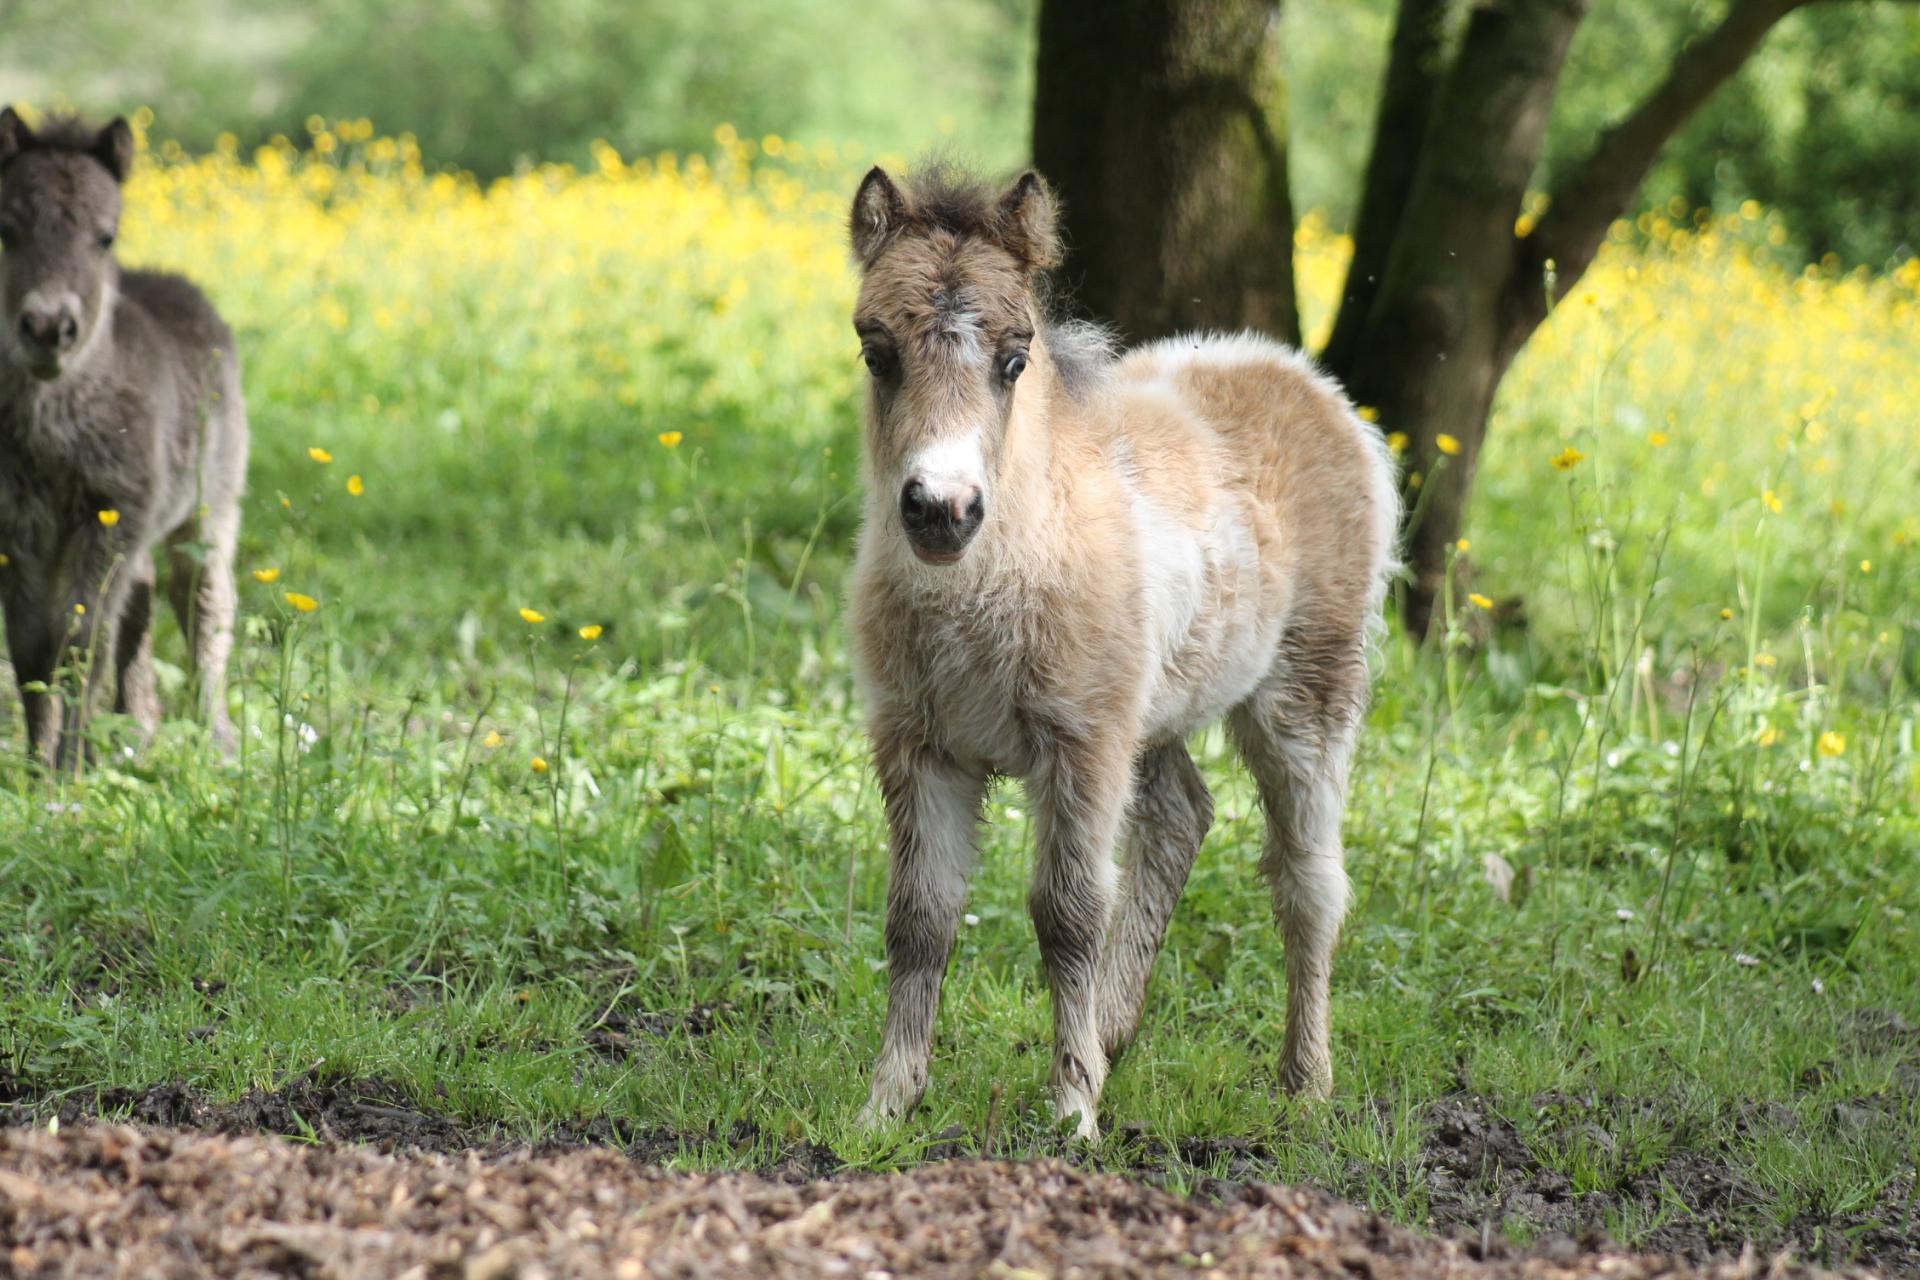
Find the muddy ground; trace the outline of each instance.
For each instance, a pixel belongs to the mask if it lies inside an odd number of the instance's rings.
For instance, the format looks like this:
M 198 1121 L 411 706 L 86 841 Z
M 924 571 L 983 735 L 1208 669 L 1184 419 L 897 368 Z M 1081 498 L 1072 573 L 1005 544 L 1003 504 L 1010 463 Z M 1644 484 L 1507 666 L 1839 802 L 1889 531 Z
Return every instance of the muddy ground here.
M 1748 1248 L 1763 1258 L 1783 1253 L 1826 1265 L 1859 1264 L 1888 1275 L 1920 1275 L 1920 1201 L 1911 1174 L 1893 1180 L 1873 1206 L 1777 1223 L 1767 1211 L 1765 1190 L 1750 1184 L 1732 1153 L 1714 1151 L 1711 1143 L 1678 1144 L 1666 1158 L 1604 1191 L 1577 1192 L 1564 1174 L 1542 1162 L 1521 1133 L 1482 1098 L 1463 1092 L 1438 1100 L 1424 1115 L 1422 1146 L 1412 1166 L 1394 1171 L 1354 1168 L 1347 1180 L 1319 1189 L 1330 1197 L 1363 1198 L 1382 1175 L 1403 1189 L 1417 1181 L 1428 1205 L 1427 1231 L 1459 1242 L 1464 1257 L 1479 1253 L 1519 1256 L 1508 1234 L 1543 1256 L 1575 1246 L 1603 1247 L 1607 1223 L 1624 1214 L 1659 1223 L 1639 1245 L 1694 1265 L 1737 1258 Z M 415 1152 L 507 1159 L 522 1146 L 493 1126 L 471 1124 L 415 1101 L 400 1087 L 377 1081 L 303 1077 L 226 1102 L 179 1084 L 83 1093 L 45 1091 L 0 1070 L 0 1134 L 58 1123 L 69 1129 L 106 1116 L 158 1129 L 184 1129 L 233 1136 L 277 1134 L 334 1146 L 365 1143 L 388 1153 Z M 646 1127 L 602 1116 L 554 1127 L 533 1150 L 543 1158 L 582 1148 L 611 1151 L 644 1168 L 689 1155 L 794 1187 L 850 1176 L 836 1152 L 819 1144 L 778 1142 L 748 1126 L 698 1133 Z M 1201 1204 L 1235 1205 L 1273 1175 L 1273 1153 L 1241 1137 L 1193 1138 L 1170 1144 L 1139 1134 L 1104 1150 L 1095 1172 L 1115 1173 L 1147 1186 L 1191 1186 Z M 1656 1102 L 1613 1098 L 1556 1097 L 1538 1100 L 1595 1142 Z M 954 1132 L 931 1145 L 931 1161 L 1047 1150 L 1048 1136 L 1031 1132 L 988 1138 Z M 1746 1126 L 1792 1126 L 1791 1109 L 1757 1105 Z M 1062 1143 L 1056 1153 L 1083 1168 L 1093 1161 Z
M 1047 1160 L 1023 1163 L 952 1161 L 893 1175 L 788 1181 L 757 1174 L 671 1174 L 608 1149 L 448 1153 L 94 1124 L 0 1130 L 0 1276 L 401 1276 L 426 1280 L 534 1280 L 538 1277 L 959 1276 L 1027 1280 L 1049 1277 L 1574 1277 L 1794 1277 L 1832 1274 L 1750 1254 L 1697 1268 L 1673 1259 L 1628 1255 L 1558 1237 L 1527 1251 L 1415 1235 L 1317 1191 L 1246 1184 L 1219 1198 L 1178 1197 L 1135 1180 Z

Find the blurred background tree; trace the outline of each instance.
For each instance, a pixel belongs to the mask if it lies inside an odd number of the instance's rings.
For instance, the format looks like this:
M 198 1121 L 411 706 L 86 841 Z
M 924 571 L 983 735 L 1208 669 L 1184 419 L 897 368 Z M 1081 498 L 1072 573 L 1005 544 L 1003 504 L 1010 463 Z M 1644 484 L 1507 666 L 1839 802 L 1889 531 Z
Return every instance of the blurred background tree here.
M 525 158 L 583 160 L 596 136 L 629 154 L 708 147 L 714 125 L 910 155 L 940 145 L 996 168 L 1021 164 L 1029 150 L 1038 0 L 638 0 L 0 0 L 0 99 L 71 103 L 94 112 L 151 105 L 159 134 L 200 149 L 225 130 L 252 145 L 278 132 L 299 139 L 306 116 L 369 117 L 385 132 L 414 132 L 430 161 L 494 176 Z M 1915 251 L 1920 222 L 1920 7 L 1887 4 L 1812 6 L 1785 19 L 1750 62 L 1671 143 L 1640 193 L 1648 208 L 1678 195 L 1694 206 L 1733 207 L 1749 197 L 1780 211 L 1801 252 L 1877 267 Z M 1286 0 L 1281 41 L 1293 207 L 1325 210 L 1336 227 L 1351 221 L 1393 23 L 1394 0 Z M 1535 187 L 1651 86 L 1680 40 L 1717 19 L 1725 0 L 1597 0 L 1571 51 Z

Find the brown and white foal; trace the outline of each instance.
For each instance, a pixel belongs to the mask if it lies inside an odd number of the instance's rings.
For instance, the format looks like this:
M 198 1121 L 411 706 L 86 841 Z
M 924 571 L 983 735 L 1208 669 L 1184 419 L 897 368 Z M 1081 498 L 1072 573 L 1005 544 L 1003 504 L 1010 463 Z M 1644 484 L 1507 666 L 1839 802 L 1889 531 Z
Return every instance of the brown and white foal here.
M 1049 324 L 1034 286 L 1058 256 L 1053 197 L 1032 172 L 1001 194 L 935 169 L 902 188 L 877 167 L 865 177 L 852 208 L 852 243 L 864 275 L 854 320 L 872 382 L 864 465 L 868 497 L 852 599 L 852 622 L 892 844 L 886 937 L 891 1003 L 863 1122 L 874 1125 L 912 1109 L 924 1092 L 939 993 L 973 867 L 984 792 L 995 775 L 1024 779 L 1039 833 L 1030 907 L 1054 998 L 1056 1107 L 1091 1138 L 1108 1063 L 1132 1039 L 1161 937 L 1212 818 L 1212 801 L 1183 740 L 1224 715 L 1257 782 L 1269 822 L 1263 866 L 1285 942 L 1289 989 L 1280 1077 L 1289 1089 L 1320 1096 L 1331 1088 L 1328 1011 L 1331 958 L 1348 897 L 1341 832 L 1350 761 L 1368 697 L 1367 642 L 1392 564 L 1398 505 L 1390 455 L 1336 387 L 1293 350 L 1255 336 L 1171 338 L 1117 358 L 1096 330 Z

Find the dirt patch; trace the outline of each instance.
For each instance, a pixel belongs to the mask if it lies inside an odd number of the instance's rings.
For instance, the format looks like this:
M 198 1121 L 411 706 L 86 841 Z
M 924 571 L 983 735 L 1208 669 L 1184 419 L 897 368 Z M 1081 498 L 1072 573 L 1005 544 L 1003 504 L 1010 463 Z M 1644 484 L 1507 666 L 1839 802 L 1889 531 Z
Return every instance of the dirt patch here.
M 1580 1248 L 1611 1248 L 1610 1224 L 1637 1221 L 1636 1244 L 1697 1264 L 1739 1256 L 1749 1247 L 1828 1262 L 1847 1260 L 1895 1274 L 1920 1274 L 1920 1205 L 1910 1176 L 1893 1180 L 1873 1206 L 1778 1221 L 1763 1190 L 1747 1182 L 1735 1153 L 1715 1150 L 1704 1135 L 1679 1135 L 1659 1161 L 1620 1170 L 1605 1186 L 1583 1190 L 1543 1155 L 1554 1143 L 1583 1142 L 1602 1159 L 1631 1127 L 1674 1123 L 1652 1101 L 1559 1096 L 1537 1099 L 1536 1111 L 1548 1117 L 1531 1141 L 1485 1099 L 1462 1093 L 1439 1100 L 1425 1114 L 1420 1153 L 1408 1166 L 1393 1171 L 1358 1167 L 1321 1190 L 1360 1199 L 1383 1174 L 1425 1193 L 1427 1228 L 1485 1258 L 1523 1256 L 1508 1238 L 1531 1241 L 1535 1256 Z M 477 1154 L 496 1161 L 529 1149 L 524 1137 L 493 1123 L 466 1121 L 390 1082 L 305 1076 L 225 1102 L 181 1083 L 63 1095 L 42 1092 L 0 1070 L 0 1124 L 76 1126 L 103 1118 L 235 1136 L 269 1133 L 329 1145 L 365 1142 L 386 1153 Z M 1273 1177 L 1281 1162 L 1266 1145 L 1238 1137 L 1189 1137 L 1170 1142 L 1125 1126 L 1098 1156 L 1080 1150 L 1042 1126 L 1015 1119 L 987 1138 L 957 1127 L 934 1137 L 923 1150 L 928 1162 L 962 1161 L 979 1156 L 1056 1156 L 1155 1187 L 1185 1187 L 1200 1199 L 1230 1205 Z M 646 1126 L 621 1117 L 597 1116 L 562 1122 L 536 1135 L 530 1151 L 544 1158 L 583 1148 L 612 1150 L 645 1167 L 689 1159 L 752 1172 L 794 1186 L 848 1173 L 838 1153 L 823 1144 L 780 1139 L 747 1122 L 699 1132 Z M 1782 1104 L 1755 1104 L 1741 1125 L 1792 1131 L 1796 1114 Z M 1857 1124 L 1873 1128 L 1889 1118 L 1863 1105 Z M 637 1035 L 657 1033 L 639 1022 Z
M 901 1174 L 788 1184 L 753 1175 L 671 1174 L 604 1151 L 388 1154 L 363 1146 L 339 1147 L 118 1126 L 0 1131 L 0 1272 L 14 1276 L 363 1276 L 521 1280 L 567 1275 L 631 1277 L 771 1276 L 1098 1277 L 1573 1277 L 1812 1277 L 1829 1273 L 1751 1257 L 1698 1269 L 1663 1258 L 1562 1251 L 1482 1261 L 1461 1243 L 1420 1237 L 1315 1191 L 1250 1185 L 1229 1202 L 1183 1198 L 1113 1175 L 1084 1172 L 1057 1161 L 945 1163 Z

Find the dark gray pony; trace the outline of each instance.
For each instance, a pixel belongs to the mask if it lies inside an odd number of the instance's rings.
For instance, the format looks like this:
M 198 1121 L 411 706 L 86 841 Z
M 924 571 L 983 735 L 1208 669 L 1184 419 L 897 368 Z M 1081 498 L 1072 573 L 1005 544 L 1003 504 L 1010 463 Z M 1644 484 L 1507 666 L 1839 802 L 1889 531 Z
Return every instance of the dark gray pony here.
M 230 753 L 236 740 L 224 699 L 236 606 L 233 565 L 249 435 L 232 334 L 203 294 L 179 276 L 121 270 L 112 253 L 135 142 L 124 118 L 96 131 L 66 118 L 33 130 L 9 107 L 0 112 L 0 476 L 0 589 L 9 655 L 22 692 L 30 752 L 65 769 L 77 768 L 85 756 L 85 722 L 112 672 L 118 709 L 151 731 L 160 717 L 151 656 L 156 547 L 167 546 L 171 602 L 188 637 L 203 708 L 218 746 Z

